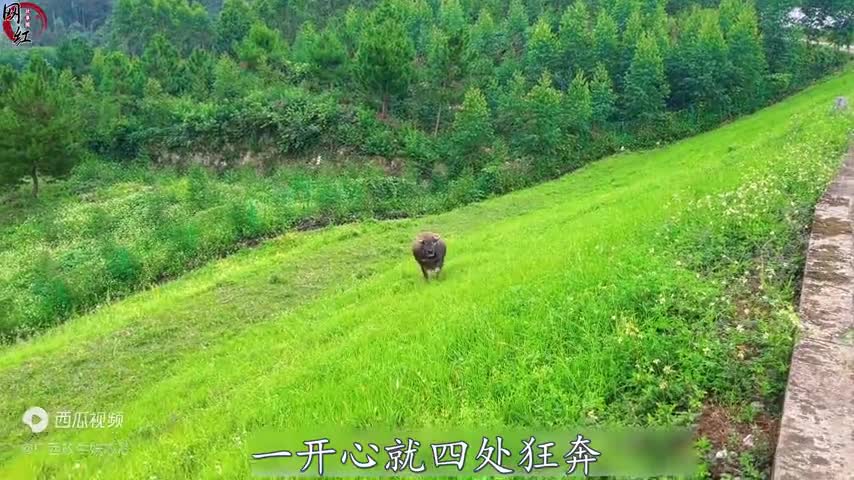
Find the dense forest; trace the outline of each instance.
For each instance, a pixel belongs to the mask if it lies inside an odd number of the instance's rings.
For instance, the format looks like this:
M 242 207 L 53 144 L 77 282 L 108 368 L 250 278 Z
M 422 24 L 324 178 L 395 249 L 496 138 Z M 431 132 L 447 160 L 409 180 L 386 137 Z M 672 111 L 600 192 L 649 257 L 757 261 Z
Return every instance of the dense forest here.
M 54 23 L 46 35 L 23 47 L 0 41 L 0 186 L 21 202 L 23 188 L 38 198 L 43 181 L 76 172 L 74 185 L 91 183 L 91 176 L 122 177 L 114 168 L 92 166 L 92 158 L 127 171 L 154 165 L 190 169 L 188 197 L 177 215 L 171 186 L 145 208 L 129 203 L 122 219 L 95 208 L 79 231 L 58 227 L 57 219 L 41 218 L 0 240 L 11 252 L 18 238 L 44 240 L 60 262 L 43 261 L 35 248 L 12 257 L 33 259 L 5 270 L 9 279 L 29 279 L 0 290 L 0 311 L 13 312 L 4 331 L 11 332 L 22 323 L 42 324 L 179 273 L 244 242 L 294 227 L 352 220 L 355 216 L 398 217 L 450 208 L 553 178 L 616 151 L 649 147 L 701 132 L 788 95 L 844 64 L 848 57 L 836 48 L 810 40 L 850 42 L 850 1 L 816 3 L 798 23 L 791 20 L 792 2 L 735 0 L 710 1 L 670 0 L 486 0 L 287 1 L 283 0 L 168 1 L 162 0 L 53 0 L 40 2 Z M 209 194 L 208 175 L 234 175 L 234 166 L 249 166 L 263 176 L 245 197 Z M 276 172 L 296 164 L 340 169 L 331 183 Z M 359 168 L 380 165 L 383 177 L 360 178 Z M 203 233 L 221 220 L 231 222 L 228 232 Z M 815 19 L 841 18 L 830 27 Z M 11 207 L 0 212 L 27 215 Z M 168 214 L 184 219 L 167 224 Z M 97 269 L 86 262 L 98 256 Z M 141 225 L 124 225 L 137 217 Z
M 55 47 L 8 55 L 0 76 L 4 113 L 3 181 L 8 184 L 30 176 L 36 189 L 38 173 L 63 174 L 83 151 L 117 159 L 145 157 L 157 160 L 201 152 L 217 152 L 216 163 L 232 163 L 249 150 L 279 156 L 319 150 L 402 159 L 423 180 L 441 181 L 464 175 L 483 177 L 490 190 L 509 190 L 514 182 L 548 178 L 615 149 L 683 137 L 759 107 L 807 84 L 843 62 L 841 53 L 804 42 L 804 29 L 790 24 L 787 4 L 725 0 L 718 5 L 666 0 L 550 1 L 384 1 L 372 6 L 339 2 L 289 2 L 274 0 L 209 2 L 144 0 L 118 0 L 110 13 L 109 2 L 95 0 L 46 5 L 60 26 L 67 23 L 94 34 L 67 36 Z

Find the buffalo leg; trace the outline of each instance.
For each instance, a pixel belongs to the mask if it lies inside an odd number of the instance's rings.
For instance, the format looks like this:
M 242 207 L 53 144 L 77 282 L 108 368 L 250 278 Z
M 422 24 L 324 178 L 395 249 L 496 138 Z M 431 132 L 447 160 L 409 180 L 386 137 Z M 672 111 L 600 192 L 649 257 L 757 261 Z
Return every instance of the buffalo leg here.
M 421 266 L 422 273 L 424 277 L 425 281 L 429 281 L 429 278 L 428 273 L 424 266 Z

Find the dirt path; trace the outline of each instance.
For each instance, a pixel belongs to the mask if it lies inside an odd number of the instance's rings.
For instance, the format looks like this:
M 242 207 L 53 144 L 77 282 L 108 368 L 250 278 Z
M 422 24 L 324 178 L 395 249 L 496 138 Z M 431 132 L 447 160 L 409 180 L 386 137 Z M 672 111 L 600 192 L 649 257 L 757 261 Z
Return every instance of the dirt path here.
M 800 307 L 803 330 L 793 355 L 778 443 L 773 476 L 774 480 L 789 480 L 812 478 L 835 479 L 854 479 L 854 264 L 854 229 L 854 143 L 839 174 L 817 206 L 806 263 Z

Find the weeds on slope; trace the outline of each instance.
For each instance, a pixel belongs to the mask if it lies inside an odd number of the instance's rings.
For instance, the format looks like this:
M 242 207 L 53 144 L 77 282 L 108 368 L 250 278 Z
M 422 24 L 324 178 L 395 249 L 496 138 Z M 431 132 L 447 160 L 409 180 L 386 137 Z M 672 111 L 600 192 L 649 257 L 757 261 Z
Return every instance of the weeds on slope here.
M 705 452 L 707 473 L 717 478 L 728 475 L 762 479 L 770 470 L 778 420 L 787 379 L 789 362 L 799 323 L 796 301 L 814 206 L 838 170 L 845 144 L 820 139 L 817 132 L 839 129 L 841 139 L 854 123 L 827 116 L 807 126 L 815 117 L 800 119 L 800 127 L 790 133 L 784 148 L 764 165 L 747 172 L 740 188 L 701 198 L 681 208 L 659 235 L 659 241 L 674 257 L 675 268 L 693 273 L 694 279 L 682 291 L 681 310 L 674 315 L 686 324 L 668 326 L 674 331 L 655 331 L 656 336 L 679 336 L 690 348 L 671 352 L 670 358 L 639 361 L 635 382 L 643 402 L 655 404 L 653 411 L 665 414 L 687 408 L 699 429 L 701 451 Z M 681 376 L 674 373 L 697 360 L 697 352 L 702 354 L 703 373 L 698 376 Z
M 24 338 L 61 322 L 71 316 L 181 274 L 245 246 L 292 229 L 372 218 L 393 218 L 441 210 L 449 199 L 431 194 L 412 181 L 364 168 L 346 172 L 316 172 L 298 168 L 282 168 L 266 178 L 250 171 L 231 171 L 219 177 L 195 166 L 185 176 L 175 169 L 120 165 L 94 160 L 79 166 L 69 179 L 56 185 L 39 204 L 26 210 L 4 205 L 0 214 L 29 210 L 29 216 L 18 223 L 13 220 L 0 221 L 0 342 Z

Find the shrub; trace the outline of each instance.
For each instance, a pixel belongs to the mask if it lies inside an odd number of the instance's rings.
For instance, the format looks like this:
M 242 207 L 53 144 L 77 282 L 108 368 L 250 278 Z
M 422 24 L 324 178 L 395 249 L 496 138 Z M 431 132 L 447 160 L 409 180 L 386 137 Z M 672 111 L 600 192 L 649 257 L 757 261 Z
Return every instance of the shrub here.
M 30 274 L 30 291 L 33 303 L 32 308 L 28 313 L 29 320 L 23 325 L 32 328 L 42 328 L 61 321 L 69 316 L 73 312 L 75 301 L 72 290 L 58 271 L 58 265 L 45 253 L 39 257 Z
M 375 113 L 361 108 L 358 112 L 358 122 L 359 136 L 361 143 L 358 147 L 361 153 L 368 155 L 374 155 L 389 158 L 395 156 L 399 149 L 395 133 L 392 128 L 377 119 Z
M 208 178 L 206 171 L 201 166 L 193 166 L 190 170 L 188 175 L 187 202 L 193 210 L 204 210 L 217 201 L 217 193 Z
M 114 245 L 108 245 L 104 250 L 103 254 L 106 264 L 106 269 L 113 282 L 119 291 L 131 291 L 139 280 L 142 272 L 141 264 L 138 258 L 126 247 Z
M 234 200 L 229 202 L 228 207 L 228 217 L 237 235 L 237 239 L 252 239 L 257 237 L 263 232 L 263 225 L 259 217 L 257 208 L 253 202 Z
M 768 79 L 769 85 L 769 89 L 772 99 L 779 99 L 789 92 L 792 86 L 792 75 L 788 73 L 775 73 L 770 75 Z
M 428 179 L 431 177 L 433 168 L 437 159 L 437 149 L 434 140 L 425 133 L 415 128 L 409 128 L 406 129 L 403 135 L 403 152 L 409 160 L 419 179 Z
M 453 208 L 465 205 L 482 200 L 488 195 L 482 190 L 477 178 L 473 175 L 469 173 L 462 176 L 451 181 L 448 186 L 446 200 L 446 208 Z
M 413 199 L 420 193 L 417 185 L 412 181 L 401 178 L 385 176 L 368 177 L 364 182 L 366 186 L 372 213 L 377 216 L 385 218 L 406 216 Z

